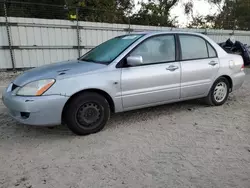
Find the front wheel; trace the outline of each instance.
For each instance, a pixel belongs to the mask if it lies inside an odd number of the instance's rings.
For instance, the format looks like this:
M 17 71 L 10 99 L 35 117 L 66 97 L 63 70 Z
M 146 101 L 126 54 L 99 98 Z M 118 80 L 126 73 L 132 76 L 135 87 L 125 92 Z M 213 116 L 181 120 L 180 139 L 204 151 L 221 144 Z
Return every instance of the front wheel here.
M 63 115 L 64 115 L 65 122 L 70 130 L 74 133 L 78 135 L 86 135 L 98 132 L 102 130 L 109 119 L 110 115 L 110 109 L 108 101 L 103 96 L 93 92 L 85 92 L 83 93 L 78 95 L 73 98 L 66 107 L 65 111 Z
M 208 95 L 205 100 L 206 100 L 207 104 L 215 106 L 223 105 L 227 100 L 228 99 L 230 86 L 228 80 L 226 78 L 222 77 L 218 79 L 217 79 L 210 90 L 209 94 Z

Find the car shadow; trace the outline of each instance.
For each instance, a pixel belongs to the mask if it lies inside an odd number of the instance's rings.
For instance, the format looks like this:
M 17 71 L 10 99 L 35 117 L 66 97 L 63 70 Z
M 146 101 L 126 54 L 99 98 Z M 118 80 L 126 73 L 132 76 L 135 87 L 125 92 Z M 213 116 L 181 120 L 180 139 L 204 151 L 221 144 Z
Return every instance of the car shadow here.
M 132 125 L 136 122 L 141 122 L 151 120 L 156 120 L 162 116 L 174 115 L 176 113 L 186 111 L 192 113 L 193 111 L 208 107 L 211 107 L 207 105 L 201 100 L 197 99 L 195 100 L 191 100 L 162 105 L 158 106 L 145 108 L 137 110 L 128 111 L 122 113 L 112 114 L 109 121 L 102 132 L 108 131 L 112 131 L 112 130 L 121 128 L 125 126 Z M 41 127 L 25 125 L 18 123 L 10 118 L 6 111 L 4 109 L 4 113 L 0 113 L 0 122 L 1 120 L 0 129 L 0 139 L 8 138 L 17 136 L 25 138 L 44 139 L 65 139 L 65 137 L 74 138 L 76 135 L 69 130 L 66 125 L 60 125 L 53 127 Z M 235 97 L 230 95 L 229 102 Z
M 198 108 L 203 108 L 207 106 L 199 100 L 191 100 L 189 101 L 181 102 L 152 107 L 115 114 L 112 114 L 110 120 L 106 126 L 103 131 L 114 129 L 121 127 L 126 123 L 130 123 L 144 121 L 156 119 L 162 116 L 173 114 L 181 110 L 193 112 L 192 111 Z M 15 120 L 11 119 L 7 113 L 6 109 L 2 109 L 2 113 L 0 115 L 0 119 L 1 123 L 0 128 L 0 139 L 15 137 L 15 134 L 23 138 L 27 137 L 31 138 L 42 139 L 50 137 L 50 139 L 56 139 L 75 136 L 67 127 L 66 125 L 60 125 L 53 127 L 41 127 L 25 125 L 16 122 Z
M 179 102 L 151 107 L 135 110 L 120 113 L 114 114 L 112 114 L 110 121 L 107 127 L 107 129 L 109 128 L 120 126 L 125 122 L 136 122 L 152 120 L 157 119 L 162 116 L 171 115 L 181 111 L 186 111 L 191 112 L 197 109 L 208 107 L 210 107 L 201 100 L 197 99 L 195 100 L 191 100 L 187 101 Z
M 65 137 L 70 137 L 75 134 L 73 134 L 65 125 L 60 125 L 53 127 L 34 126 L 26 125 L 17 122 L 10 117 L 7 112 L 7 109 L 4 109 L 4 112 L 0 114 L 0 122 L 1 120 L 0 129 L 0 140 L 3 139 L 8 139 L 16 137 L 27 138 L 42 139 L 50 137 L 50 139 L 57 139 Z

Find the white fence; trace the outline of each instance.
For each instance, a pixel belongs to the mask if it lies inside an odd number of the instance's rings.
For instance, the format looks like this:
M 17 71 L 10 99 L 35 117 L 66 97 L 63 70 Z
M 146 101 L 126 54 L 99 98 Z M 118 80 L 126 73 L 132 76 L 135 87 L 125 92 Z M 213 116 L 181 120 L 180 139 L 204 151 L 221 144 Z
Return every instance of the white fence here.
M 10 47 L 8 38 L 7 29 L 4 17 L 0 17 L 0 55 L 1 59 L 0 64 L 0 69 L 4 69 L 13 68 L 13 64 L 15 68 L 22 68 L 35 67 L 59 61 L 71 59 L 76 59 L 78 56 L 78 49 L 81 55 L 97 45 L 115 36 L 125 34 L 131 31 L 135 32 L 139 31 L 158 30 L 177 30 L 197 32 L 205 33 L 217 42 L 222 42 L 228 39 L 233 33 L 235 39 L 247 44 L 250 44 L 250 32 L 248 31 L 217 30 L 193 29 L 181 29 L 164 27 L 144 26 L 134 25 L 101 23 L 89 22 L 79 22 L 79 27 L 76 26 L 76 21 L 60 20 L 37 19 L 27 18 L 20 18 L 10 17 L 8 18 L 10 42 L 11 42 L 11 50 Z M 12 50 L 13 59 L 12 63 L 11 53 Z M 79 36 L 76 32 L 79 31 Z

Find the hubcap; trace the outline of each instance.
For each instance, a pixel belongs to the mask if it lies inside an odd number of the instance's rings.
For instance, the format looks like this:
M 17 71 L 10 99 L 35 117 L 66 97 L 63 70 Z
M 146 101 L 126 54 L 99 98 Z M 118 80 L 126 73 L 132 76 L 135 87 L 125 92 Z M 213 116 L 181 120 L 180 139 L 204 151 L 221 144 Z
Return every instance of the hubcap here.
M 223 82 L 219 82 L 216 86 L 214 90 L 214 97 L 215 101 L 219 103 L 221 102 L 226 98 L 227 94 L 227 85 Z
M 89 128 L 91 127 L 100 120 L 101 114 L 101 109 L 99 105 L 93 102 L 89 102 L 82 105 L 78 110 L 76 114 L 76 119 L 79 124 L 84 127 Z

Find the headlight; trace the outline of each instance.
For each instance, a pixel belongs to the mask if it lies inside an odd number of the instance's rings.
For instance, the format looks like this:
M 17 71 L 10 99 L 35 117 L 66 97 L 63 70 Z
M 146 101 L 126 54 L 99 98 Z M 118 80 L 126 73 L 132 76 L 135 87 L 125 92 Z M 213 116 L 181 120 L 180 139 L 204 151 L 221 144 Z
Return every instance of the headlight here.
M 25 85 L 18 90 L 16 94 L 18 95 L 25 96 L 40 96 L 48 90 L 55 82 L 55 80 L 53 79 L 48 79 L 44 80 L 40 80 L 32 82 L 29 83 Z

